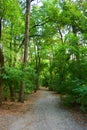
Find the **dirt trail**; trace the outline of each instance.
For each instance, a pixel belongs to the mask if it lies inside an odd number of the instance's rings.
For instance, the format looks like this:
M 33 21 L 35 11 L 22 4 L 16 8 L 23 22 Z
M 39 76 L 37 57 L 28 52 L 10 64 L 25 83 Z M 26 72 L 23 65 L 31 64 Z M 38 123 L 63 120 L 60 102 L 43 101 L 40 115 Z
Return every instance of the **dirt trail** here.
M 34 103 L 29 106 L 29 111 L 25 114 L 21 116 L 23 117 L 18 118 L 15 122 L 11 124 L 7 130 L 87 130 L 87 127 L 82 124 L 82 121 L 80 125 L 78 122 L 76 122 L 71 113 L 66 110 L 62 107 L 61 108 L 59 101 L 60 103 L 60 100 L 58 96 L 59 95 L 53 94 L 53 93 L 46 90 L 41 90 L 40 89 L 39 94 L 40 95 Z

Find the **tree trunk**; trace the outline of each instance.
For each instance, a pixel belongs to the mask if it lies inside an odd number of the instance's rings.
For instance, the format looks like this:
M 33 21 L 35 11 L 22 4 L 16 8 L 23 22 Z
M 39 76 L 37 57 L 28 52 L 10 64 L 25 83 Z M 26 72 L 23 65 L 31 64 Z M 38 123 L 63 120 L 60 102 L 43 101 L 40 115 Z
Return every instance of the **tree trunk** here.
M 2 105 L 3 95 L 3 78 L 2 77 L 4 64 L 4 59 L 3 54 L 1 48 L 0 49 L 0 107 Z
M 24 100 L 24 92 L 25 82 L 23 80 L 21 83 L 19 95 L 19 102 L 22 102 L 23 104 Z
M 11 83 L 9 86 L 10 90 L 10 97 L 11 101 L 15 101 L 15 94 L 14 85 L 13 87 Z
M 80 64 L 80 59 L 79 46 L 78 42 L 76 42 L 76 46 L 75 46 L 77 50 L 76 56 L 77 66 L 77 77 L 80 81 L 81 77 Z M 73 30 L 73 34 L 77 37 L 77 31 L 75 27 L 73 26 L 72 25 Z
M 13 48 L 12 43 L 12 31 L 13 25 L 11 25 L 10 36 L 11 36 L 9 48 L 10 48 L 10 54 L 9 67 L 12 67 L 12 53 L 11 52 Z M 11 101 L 15 101 L 15 89 L 14 84 L 10 83 L 9 87 L 10 91 L 10 97 Z
M 31 0 L 26 0 L 26 14 L 25 27 L 25 40 L 24 49 L 24 53 L 23 66 L 23 71 L 24 71 L 27 63 L 28 57 L 28 49 L 29 35 L 29 31 L 30 17 L 30 6 Z M 22 81 L 21 84 L 20 89 L 19 100 L 20 102 L 24 102 L 24 91 L 25 85 L 25 81 Z
M 35 54 L 36 66 L 36 76 L 37 74 L 35 82 L 36 87 L 35 88 L 35 93 L 39 88 L 39 81 L 40 69 L 40 55 L 39 51 L 40 51 L 38 42 L 36 40 L 36 44 L 37 50 L 35 47 Z
M 0 41 L 1 39 L 1 33 L 2 23 L 2 19 L 0 17 Z
M 3 53 L 0 45 L 0 107 L 2 105 L 3 95 L 3 80 L 2 76 L 4 67 L 4 58 Z M 1 23 L 2 21 L 0 17 L 0 19 L 0 42 L 1 40 Z

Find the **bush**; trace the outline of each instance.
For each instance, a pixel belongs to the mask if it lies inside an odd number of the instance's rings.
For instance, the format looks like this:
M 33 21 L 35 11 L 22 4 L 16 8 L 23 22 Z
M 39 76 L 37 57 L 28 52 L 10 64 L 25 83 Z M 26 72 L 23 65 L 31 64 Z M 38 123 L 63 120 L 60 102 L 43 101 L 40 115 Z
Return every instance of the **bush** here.
M 74 100 L 76 100 L 76 103 L 81 104 L 81 107 L 82 111 L 86 111 L 87 109 L 87 86 L 82 86 L 78 88 L 76 88 L 73 90 L 74 94 L 78 97 Z
M 3 76 L 4 84 L 4 91 L 3 95 L 4 99 L 7 98 L 12 97 L 12 93 L 13 95 L 14 100 L 16 97 L 17 99 L 16 95 L 19 95 L 21 82 L 24 81 L 25 81 L 25 88 L 24 92 L 28 94 L 32 92 L 35 88 L 35 75 L 36 77 L 34 69 L 32 67 L 26 66 L 25 70 L 23 72 L 22 67 L 18 66 L 19 67 L 13 67 L 5 66 L 4 73 L 2 76 Z

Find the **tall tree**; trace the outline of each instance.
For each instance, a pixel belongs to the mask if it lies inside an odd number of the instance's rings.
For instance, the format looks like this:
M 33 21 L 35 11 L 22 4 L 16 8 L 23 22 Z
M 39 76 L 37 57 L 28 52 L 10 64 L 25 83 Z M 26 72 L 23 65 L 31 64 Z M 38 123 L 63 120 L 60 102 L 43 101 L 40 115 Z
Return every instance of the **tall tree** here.
M 29 30 L 30 16 L 30 6 L 31 0 L 26 0 L 26 14 L 25 27 L 25 38 L 24 51 L 23 65 L 23 71 L 24 71 L 27 63 L 28 57 L 28 50 L 29 36 Z M 19 101 L 24 102 L 24 94 L 25 82 L 23 81 L 22 80 L 21 84 L 19 97 Z
M 36 76 L 37 74 L 36 79 L 36 83 L 35 81 L 36 85 L 35 92 L 39 89 L 39 83 L 40 71 L 40 46 L 38 41 L 36 39 L 36 51 L 35 49 L 36 53 L 35 51 L 36 55 L 35 57 L 36 63 Z
M 4 59 L 2 49 L 0 45 L 0 107 L 2 105 L 2 101 L 3 91 L 3 81 L 2 77 L 4 64 Z M 1 41 L 1 34 L 2 24 L 2 20 L 0 18 L 0 43 Z M 1 46 L 1 42 L 0 44 Z

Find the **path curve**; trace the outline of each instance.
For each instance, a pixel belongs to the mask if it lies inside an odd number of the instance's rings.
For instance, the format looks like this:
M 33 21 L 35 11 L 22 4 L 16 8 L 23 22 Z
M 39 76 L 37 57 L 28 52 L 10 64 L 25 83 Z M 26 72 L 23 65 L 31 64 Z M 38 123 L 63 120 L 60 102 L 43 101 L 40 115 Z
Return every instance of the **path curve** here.
M 19 119 L 12 124 L 9 128 L 8 130 L 87 130 L 87 127 L 82 125 L 83 124 L 80 124 L 73 119 L 75 118 L 73 118 L 71 113 L 64 109 L 65 108 L 60 107 L 60 100 L 58 95 L 54 94 L 53 93 L 46 90 L 40 90 L 40 97 L 35 101 L 37 102 L 33 103 L 30 107 L 29 105 L 29 111 Z

